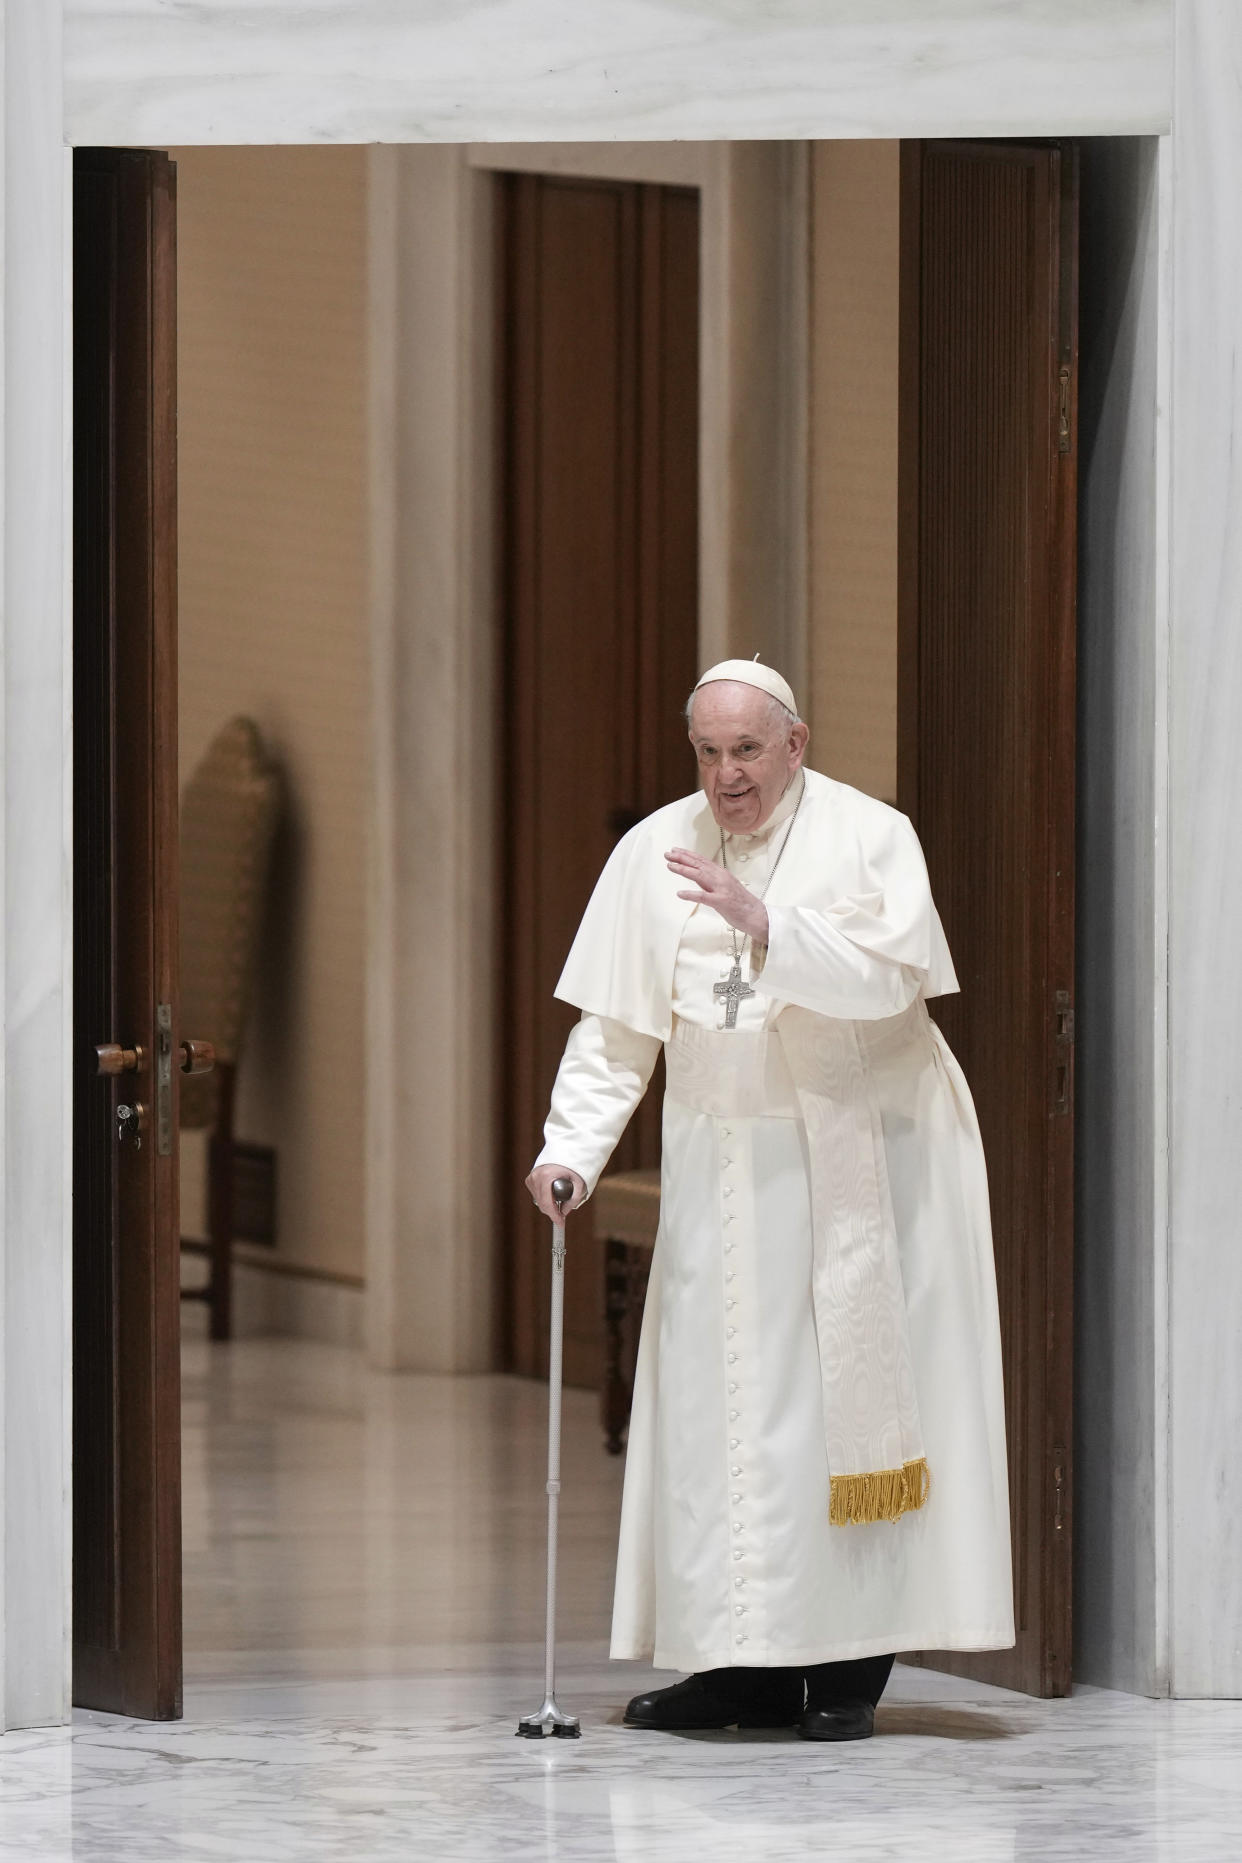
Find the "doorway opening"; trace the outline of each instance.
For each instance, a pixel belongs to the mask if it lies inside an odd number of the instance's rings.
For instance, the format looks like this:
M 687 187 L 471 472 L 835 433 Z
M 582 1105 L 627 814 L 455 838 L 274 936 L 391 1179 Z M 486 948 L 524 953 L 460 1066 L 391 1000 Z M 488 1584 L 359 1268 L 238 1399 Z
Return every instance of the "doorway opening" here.
M 182 155 L 182 761 L 178 776 L 188 778 L 214 735 L 239 716 L 257 723 L 267 757 L 282 766 L 282 826 L 276 830 L 266 925 L 251 986 L 251 1028 L 239 1076 L 236 1134 L 255 1149 L 259 1190 L 234 1252 L 237 1331 L 285 1333 L 271 1362 L 288 1366 L 247 1369 L 243 1354 L 195 1342 L 197 1423 L 187 1434 L 186 1473 L 199 1485 L 186 1511 L 187 1550 L 228 1610 L 249 1594 L 257 1614 L 245 1634 L 269 1639 L 275 1599 L 288 1605 L 290 1664 L 317 1609 L 313 1588 L 332 1567 L 332 1508 L 303 1517 L 298 1531 L 329 1549 L 310 1591 L 280 1587 L 280 1567 L 246 1551 L 272 1544 L 280 1493 L 297 1498 L 299 1469 L 319 1439 L 306 1416 L 327 1408 L 344 1472 L 334 1480 L 346 1511 L 369 1522 L 365 1537 L 341 1554 L 355 1604 L 336 1618 L 329 1608 L 314 1635 L 369 1651 L 424 1648 L 434 1623 L 431 1587 L 417 1589 L 417 1636 L 406 1619 L 388 1612 L 405 1564 L 434 1515 L 413 1500 L 412 1478 L 436 1494 L 435 1520 L 457 1521 L 444 1540 L 449 1553 L 492 1535 L 500 1558 L 513 1514 L 515 1482 L 529 1480 L 536 1526 L 540 1456 L 538 1387 L 508 1383 L 475 1386 L 467 1415 L 445 1396 L 452 1381 L 420 1377 L 409 1382 L 371 1376 L 362 1364 L 365 1301 L 381 1299 L 363 1249 L 374 1164 L 367 1149 L 379 1108 L 367 1073 L 362 998 L 373 945 L 366 926 L 369 877 L 360 849 L 374 828 L 369 740 L 377 700 L 370 669 L 375 494 L 367 379 L 374 327 L 367 321 L 368 260 L 374 257 L 368 157 L 364 150 L 190 150 Z M 698 650 L 781 651 L 779 632 L 759 638 L 754 561 L 778 564 L 785 645 L 797 638 L 817 754 L 830 773 L 861 781 L 835 754 L 849 713 L 880 719 L 896 763 L 899 503 L 897 457 L 901 148 L 818 145 L 802 175 L 783 156 L 770 164 L 788 213 L 803 226 L 805 367 L 748 371 L 736 350 L 729 420 L 721 423 L 722 381 L 699 354 L 693 434 L 687 428 L 691 369 L 682 337 L 680 403 L 655 369 L 652 400 L 678 412 L 667 431 L 669 447 L 699 443 L 699 485 L 707 458 L 724 489 L 712 510 L 700 498 L 691 528 L 698 542 Z M 403 704 L 423 680 L 429 701 L 404 712 L 398 782 L 415 793 L 421 775 L 461 779 L 460 741 L 444 731 L 437 682 L 442 643 L 433 627 L 404 647 Z M 706 253 L 710 219 L 686 192 L 647 205 L 663 183 L 607 183 L 610 214 L 630 217 L 667 267 L 638 267 L 639 241 L 631 249 L 631 294 L 641 308 L 640 278 L 664 278 L 695 242 L 685 226 L 699 210 L 698 255 Z M 597 1561 L 582 1622 L 598 1619 L 610 1571 L 616 1472 L 605 1456 L 589 1397 L 580 1404 L 581 1543 Z M 527 1624 L 538 1590 L 526 1553 L 459 1593 L 460 1614 L 498 1631 L 506 1620 Z M 764 325 L 747 287 L 772 282 L 761 266 L 727 277 L 701 266 L 697 319 L 681 318 L 700 338 L 726 307 L 741 331 Z M 592 809 L 593 834 L 608 836 L 607 810 L 651 806 L 674 775 L 673 737 L 667 755 L 633 727 L 634 766 L 654 749 L 658 780 L 635 799 L 602 781 Z M 847 491 L 882 483 L 888 489 L 869 506 L 872 578 L 860 607 L 878 619 L 866 640 L 858 625 L 860 570 L 866 578 L 866 529 L 842 535 Z M 107 1464 L 79 1455 L 78 1482 L 119 1497 L 128 1480 L 114 1431 Z M 441 880 L 415 835 L 401 846 L 401 885 L 425 897 Z M 814 229 L 852 201 L 856 226 L 870 228 L 871 245 L 817 244 Z M 241 1459 L 230 1501 L 213 1485 L 212 1443 L 225 1430 Z M 485 183 L 492 203 L 573 192 L 552 180 Z M 186 1229 L 200 1228 L 205 1170 L 186 1157 Z M 682 679 L 688 631 L 656 629 L 661 648 L 675 635 L 672 714 L 690 679 Z M 219 1653 L 227 1609 L 203 1611 L 202 1660 Z M 789 489 L 797 475 L 769 464 L 796 455 L 808 466 L 800 496 L 772 499 L 772 484 Z M 411 1429 L 439 1431 L 437 1456 L 419 1464 L 408 1452 Z M 513 716 L 528 717 L 536 683 L 512 667 Z M 641 628 L 633 598 L 620 649 L 639 667 Z M 401 1232 L 409 1250 L 445 1253 L 444 1232 Z M 884 292 L 877 281 L 890 276 L 886 321 L 864 327 L 862 308 Z M 789 453 L 748 447 L 745 412 Z M 495 512 L 478 473 L 452 496 Z M 892 364 L 854 369 L 865 335 Z M 705 446 L 714 421 L 737 440 L 734 454 Z M 591 1295 L 582 1324 L 583 1383 L 590 1381 Z M 464 1458 L 486 1477 L 468 1490 L 453 1485 Z M 120 1415 L 118 1389 L 104 1383 L 101 1415 Z M 1065 1534 L 1063 1466 L 1060 1524 L 1053 1512 L 1039 1530 Z M 639 670 L 627 673 L 626 707 L 644 690 Z M 116 1589 L 107 1635 L 125 1635 Z M 475 420 L 475 402 L 460 394 L 454 420 Z M 484 911 L 495 868 L 469 896 Z M 394 943 L 406 967 L 417 967 L 418 946 Z M 498 1270 L 504 1254 L 493 1231 L 491 1256 L 478 1261 Z M 416 1074 L 429 1065 L 417 1045 L 405 1057 Z M 402 798 L 404 817 L 417 823 L 417 793 Z M 1032 1475 L 1056 1499 L 1051 1468 Z M 640 403 L 643 366 L 632 368 L 632 394 Z M 134 1365 L 123 1351 L 112 1367 L 120 1378 Z M 461 473 L 461 454 L 445 461 L 445 476 Z M 868 395 L 879 412 L 867 442 Z M 540 833 L 560 831 L 554 805 Z M 443 164 L 453 152 L 409 152 Z M 206 269 L 193 283 L 191 248 Z M 181 1568 L 166 1540 L 156 1550 Z M 131 778 L 117 765 L 119 797 Z M 568 923 L 582 902 L 565 898 Z M 189 1310 L 188 1327 L 200 1329 L 201 1315 Z M 547 947 L 538 962 L 556 969 Z

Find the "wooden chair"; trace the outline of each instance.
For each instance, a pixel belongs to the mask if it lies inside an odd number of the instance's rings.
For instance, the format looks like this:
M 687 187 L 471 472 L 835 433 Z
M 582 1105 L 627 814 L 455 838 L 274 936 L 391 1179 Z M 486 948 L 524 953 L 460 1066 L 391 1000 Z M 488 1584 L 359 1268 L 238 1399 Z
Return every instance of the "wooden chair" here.
M 617 1173 L 601 1180 L 591 1201 L 596 1234 L 603 1241 L 605 1289 L 605 1364 L 601 1406 L 607 1452 L 620 1453 L 629 1418 L 639 1328 L 659 1221 L 660 1199 L 660 1170 L 648 1169 Z
M 206 1300 L 212 1339 L 227 1340 L 231 1333 L 231 1275 L 235 1204 L 234 1104 L 237 1065 L 257 956 L 263 905 L 269 884 L 271 850 L 281 803 L 282 781 L 252 720 L 236 716 L 217 734 L 184 788 L 181 805 L 181 978 L 182 1024 L 213 1044 L 217 1063 L 212 1071 L 182 1081 L 181 1127 L 208 1131 L 208 1243 L 183 1238 L 182 1248 L 208 1257 L 208 1279 L 202 1287 L 182 1288 L 183 1298 Z

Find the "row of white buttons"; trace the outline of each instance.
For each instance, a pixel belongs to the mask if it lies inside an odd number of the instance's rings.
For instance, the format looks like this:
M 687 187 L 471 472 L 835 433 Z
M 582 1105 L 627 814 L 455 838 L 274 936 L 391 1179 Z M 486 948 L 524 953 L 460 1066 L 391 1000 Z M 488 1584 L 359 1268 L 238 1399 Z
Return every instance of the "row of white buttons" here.
M 740 1624 L 748 1612 L 748 1607 L 740 1602 L 733 1607 L 737 1621 L 734 1642 L 739 1651 L 749 1639 Z M 739 1487 L 729 1490 L 730 1510 L 738 1508 L 744 1503 L 744 1489 Z M 735 1461 L 730 1464 L 729 1473 L 733 1482 L 740 1482 L 744 1474 L 743 1464 Z M 724 1305 L 727 1313 L 735 1312 L 738 1303 L 735 1293 L 726 1293 Z M 732 1537 L 740 1536 L 744 1530 L 743 1522 L 735 1516 L 730 1521 Z M 722 1153 L 721 1162 L 722 1175 L 735 1164 L 733 1156 Z M 741 1438 L 733 1435 L 729 1440 L 729 1449 L 734 1455 L 742 1447 Z M 726 1363 L 731 1367 L 737 1366 L 739 1355 L 735 1349 L 726 1352 Z M 741 1544 L 733 1546 L 732 1560 L 740 1563 L 745 1555 Z M 731 1288 L 736 1280 L 736 1270 L 725 1269 L 726 1288 Z M 736 1397 L 739 1387 L 736 1379 L 728 1379 L 727 1390 L 730 1397 Z M 726 1340 L 736 1340 L 738 1329 L 736 1324 L 726 1325 Z M 732 1211 L 724 1210 L 721 1223 L 727 1229 L 735 1219 Z M 730 1127 L 722 1127 L 719 1132 L 722 1142 L 729 1142 L 733 1135 Z M 736 1406 L 728 1409 L 729 1423 L 738 1423 L 740 1413 Z M 732 1197 L 734 1186 L 722 1184 L 722 1201 Z M 746 1581 L 742 1575 L 736 1575 L 733 1582 L 736 1590 L 744 1588 Z M 725 1241 L 724 1255 L 731 1255 L 736 1245 L 731 1241 Z

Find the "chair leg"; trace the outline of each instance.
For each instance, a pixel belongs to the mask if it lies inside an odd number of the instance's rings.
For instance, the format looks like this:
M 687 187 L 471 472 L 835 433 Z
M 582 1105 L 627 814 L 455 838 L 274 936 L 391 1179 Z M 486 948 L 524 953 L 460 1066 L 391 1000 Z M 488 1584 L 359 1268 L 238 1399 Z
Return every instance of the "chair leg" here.
M 232 1265 L 233 1218 L 235 1206 L 233 1120 L 233 1078 L 231 1067 L 221 1078 L 218 1120 L 210 1140 L 208 1166 L 208 1223 L 210 1248 L 209 1298 L 210 1334 L 211 1340 L 228 1341 L 232 1331 L 231 1269 Z

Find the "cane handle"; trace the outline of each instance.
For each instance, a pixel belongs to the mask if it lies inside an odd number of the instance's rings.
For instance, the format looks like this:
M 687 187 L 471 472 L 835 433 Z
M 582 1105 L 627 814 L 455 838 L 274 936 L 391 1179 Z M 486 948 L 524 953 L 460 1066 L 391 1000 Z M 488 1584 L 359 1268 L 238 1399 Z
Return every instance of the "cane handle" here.
M 559 1212 L 564 1216 L 564 1206 L 573 1198 L 575 1187 L 572 1179 L 566 1176 L 561 1176 L 552 1181 L 551 1193 Z

